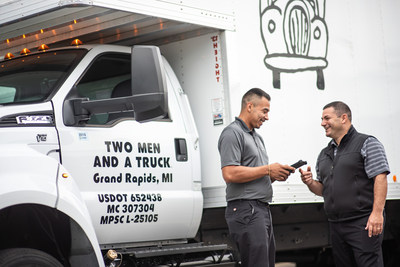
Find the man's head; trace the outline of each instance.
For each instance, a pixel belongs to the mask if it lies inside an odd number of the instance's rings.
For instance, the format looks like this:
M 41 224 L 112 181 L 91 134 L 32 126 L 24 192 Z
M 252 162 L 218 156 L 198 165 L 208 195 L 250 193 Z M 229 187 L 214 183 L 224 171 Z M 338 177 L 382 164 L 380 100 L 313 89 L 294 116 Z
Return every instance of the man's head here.
M 241 112 L 239 117 L 244 121 L 251 131 L 255 128 L 260 128 L 263 122 L 268 119 L 268 113 L 270 110 L 270 102 L 271 98 L 266 92 L 261 89 L 257 88 L 252 88 L 243 95 L 242 99 L 242 103 Z
M 321 125 L 325 130 L 326 136 L 332 138 L 339 144 L 343 136 L 347 133 L 351 126 L 352 115 L 349 106 L 344 103 L 340 101 L 334 101 L 324 106 L 321 120 Z

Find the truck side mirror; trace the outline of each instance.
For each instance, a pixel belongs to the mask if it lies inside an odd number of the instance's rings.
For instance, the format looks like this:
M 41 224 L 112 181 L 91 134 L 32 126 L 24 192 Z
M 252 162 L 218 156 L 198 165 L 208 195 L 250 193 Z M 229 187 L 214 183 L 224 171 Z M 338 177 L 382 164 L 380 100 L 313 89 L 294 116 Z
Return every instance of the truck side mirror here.
M 160 51 L 158 47 L 152 46 L 132 46 L 131 65 L 131 74 L 133 103 L 136 121 L 143 122 L 151 119 L 165 117 L 168 112 L 168 104 L 166 80 Z

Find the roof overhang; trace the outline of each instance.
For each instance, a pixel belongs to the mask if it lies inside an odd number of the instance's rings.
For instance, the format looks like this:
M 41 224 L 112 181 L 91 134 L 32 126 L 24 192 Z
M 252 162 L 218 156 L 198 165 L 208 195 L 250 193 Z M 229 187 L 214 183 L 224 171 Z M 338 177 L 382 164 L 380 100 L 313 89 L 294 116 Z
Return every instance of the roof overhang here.
M 153 44 L 157 45 L 204 34 L 218 30 L 235 30 L 232 0 L 221 0 L 217 1 L 207 0 L 197 1 L 149 0 L 144 1 L 132 0 L 128 1 L 118 0 L 109 1 L 85 0 L 68 0 L 64 1 L 54 0 L 17 0 L 0 5 L 0 57 L 9 52 L 17 53 L 24 48 L 34 49 L 44 43 L 52 47 L 69 45 L 73 39 L 78 38 L 86 44 L 99 43 L 108 43 L 125 45 L 142 44 Z

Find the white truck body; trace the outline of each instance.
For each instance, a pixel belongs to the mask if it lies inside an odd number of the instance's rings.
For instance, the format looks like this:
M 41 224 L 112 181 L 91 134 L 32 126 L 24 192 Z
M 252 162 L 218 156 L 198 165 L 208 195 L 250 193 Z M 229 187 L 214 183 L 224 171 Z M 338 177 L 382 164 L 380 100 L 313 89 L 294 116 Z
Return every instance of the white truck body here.
M 399 108 L 394 102 L 399 93 L 396 87 L 399 70 L 398 61 L 396 25 L 397 18 L 395 12 L 399 10 L 398 4 L 393 1 L 379 1 L 367 6 L 357 1 L 315 1 L 325 14 L 322 19 L 328 28 L 329 34 L 325 33 L 328 44 L 309 51 L 317 54 L 316 58 L 327 60 L 327 65 L 324 71 L 325 89 L 318 89 L 316 71 L 300 68 L 281 71 L 281 89 L 273 88 L 272 71 L 266 65 L 267 52 L 262 39 L 262 34 L 259 26 L 265 27 L 264 17 L 259 14 L 258 1 L 236 1 L 235 10 L 240 10 L 235 17 L 236 26 L 235 31 L 224 31 L 161 46 L 162 51 L 176 72 L 184 91 L 188 94 L 201 139 L 200 146 L 202 153 L 203 188 L 212 190 L 214 195 L 205 200 L 205 205 L 211 207 L 224 205 L 224 188 L 224 182 L 216 170 L 220 167 L 217 143 L 221 130 L 239 115 L 241 97 L 245 91 L 253 87 L 264 88 L 272 97 L 270 119 L 259 131 L 266 141 L 267 150 L 272 162 L 293 163 L 299 159 L 307 160 L 310 166 L 314 168 L 318 152 L 329 143 L 320 124 L 322 109 L 325 104 L 337 100 L 342 100 L 352 108 L 354 125 L 359 132 L 364 132 L 375 136 L 384 144 L 392 173 L 388 177 L 388 199 L 398 199 L 400 186 L 395 181 L 399 173 L 398 166 L 399 142 L 395 134 L 397 125 L 392 123 L 400 112 Z M 315 196 L 308 191 L 297 172 L 284 183 L 273 183 L 274 192 L 273 203 L 279 204 L 321 202 L 322 198 Z M 221 114 L 223 123 L 214 126 L 214 114 Z M 199 62 L 214 67 L 214 71 L 204 68 L 199 68 Z M 269 1 L 260 1 L 262 12 Z M 275 61 L 287 64 L 282 56 Z M 277 44 L 278 49 L 286 49 L 285 45 Z M 271 39 L 272 44 L 281 40 Z M 280 55 L 283 51 L 272 51 Z M 374 17 L 382 19 L 365 19 Z
M 71 240 L 68 255 L 71 266 L 103 265 L 103 252 L 112 248 L 132 252 L 131 248 L 185 244 L 200 231 L 210 229 L 201 241 L 209 243 L 222 241 L 228 230 L 208 226 L 223 218 L 225 203 L 225 185 L 221 175 L 217 143 L 220 132 L 239 114 L 241 97 L 251 87 L 260 87 L 272 96 L 270 118 L 258 132 L 263 136 L 271 163 L 291 164 L 300 159 L 307 160 L 313 171 L 318 153 L 328 142 L 320 125 L 322 107 L 331 101 L 341 100 L 349 104 L 353 112 L 353 123 L 358 131 L 376 136 L 385 146 L 391 172 L 388 178 L 388 216 L 393 216 L 393 226 L 400 220 L 392 211 L 400 201 L 400 186 L 398 182 L 400 144 L 396 135 L 400 128 L 395 122 L 400 110 L 397 104 L 400 67 L 399 37 L 396 28 L 400 22 L 396 12 L 400 10 L 399 3 L 387 0 L 363 2 L 359 1 L 168 1 L 84 1 L 15 1 L 0 1 L 0 57 L 9 52 L 16 54 L 26 47 L 33 51 L 43 43 L 56 47 L 66 46 L 77 37 L 89 45 L 56 52 L 87 49 L 65 78 L 44 101 L 8 104 L 13 89 L 8 80 L 0 81 L 0 124 L 3 135 L 0 178 L 3 182 L 0 188 L 0 211 L 9 212 L 15 207 L 47 207 L 58 211 L 67 218 Z M 86 97 L 92 100 L 109 99 L 118 82 L 129 78 L 126 68 L 130 58 L 131 48 L 107 44 L 129 45 L 142 44 L 158 44 L 164 57 L 163 63 L 168 96 L 168 118 L 141 123 L 118 114 L 119 119 L 107 121 L 113 114 L 92 116 L 88 122 L 70 123 L 74 118 L 67 102 L 72 99 Z M 285 182 L 273 184 L 274 195 L 272 203 L 277 215 L 277 248 L 284 250 L 326 246 L 329 242 L 326 232 L 326 223 L 320 216 L 323 199 L 309 192 L 297 172 Z M 302 37 L 294 31 L 302 26 L 306 34 Z M 27 81 L 40 74 L 26 72 Z M 42 88 L 53 85 L 48 79 L 42 81 Z M 38 120 L 47 120 L 50 115 L 51 123 L 39 125 Z M 102 61 L 111 63 L 109 73 Z M 317 212 L 316 219 L 304 211 Z M 7 66 L 8 60 L 4 59 L 0 66 Z M 294 223 L 301 231 L 290 229 Z M 8 247 L 0 242 L 0 250 Z M 389 239 L 399 233 L 392 232 Z

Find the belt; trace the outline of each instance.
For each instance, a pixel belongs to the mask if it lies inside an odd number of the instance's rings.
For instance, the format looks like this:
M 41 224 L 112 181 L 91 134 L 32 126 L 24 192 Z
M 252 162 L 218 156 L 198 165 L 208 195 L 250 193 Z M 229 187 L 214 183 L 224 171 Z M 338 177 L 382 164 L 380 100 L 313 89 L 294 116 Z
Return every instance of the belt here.
M 227 202 L 230 204 L 231 204 L 243 202 L 256 202 L 256 203 L 264 205 L 269 206 L 269 203 L 268 202 L 264 202 L 260 200 L 256 199 L 237 199 L 233 200 Z

